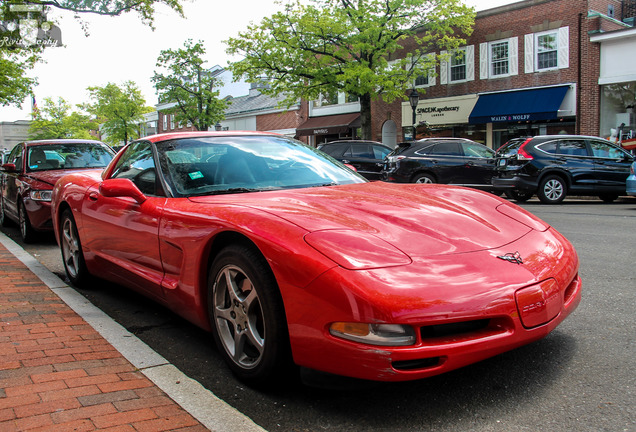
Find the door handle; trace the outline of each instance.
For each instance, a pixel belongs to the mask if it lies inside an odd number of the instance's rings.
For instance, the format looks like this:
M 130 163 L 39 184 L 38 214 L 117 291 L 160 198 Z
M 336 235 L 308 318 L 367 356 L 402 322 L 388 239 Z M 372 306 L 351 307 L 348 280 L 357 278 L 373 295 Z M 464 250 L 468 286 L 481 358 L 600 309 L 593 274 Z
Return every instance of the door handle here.
M 88 198 L 92 201 L 97 201 L 98 199 L 99 194 L 96 192 L 90 192 Z

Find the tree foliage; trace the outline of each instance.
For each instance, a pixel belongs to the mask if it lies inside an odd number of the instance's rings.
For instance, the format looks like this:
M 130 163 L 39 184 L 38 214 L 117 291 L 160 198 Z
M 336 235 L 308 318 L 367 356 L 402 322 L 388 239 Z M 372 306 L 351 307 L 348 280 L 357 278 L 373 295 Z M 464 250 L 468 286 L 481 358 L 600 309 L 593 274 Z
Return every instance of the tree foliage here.
M 153 111 L 152 107 L 146 106 L 146 102 L 140 90 L 134 82 L 126 80 L 121 87 L 113 83 L 109 83 L 103 87 L 95 86 L 87 88 L 91 102 L 81 107 L 96 117 L 101 126 L 100 130 L 104 141 L 114 145 L 126 144 L 131 140 L 139 138 L 141 133 L 139 125 L 145 121 L 143 115 Z
M 28 17 L 38 28 L 43 24 L 46 12 L 54 9 L 73 12 L 78 17 L 82 15 L 91 14 L 117 16 L 127 12 L 136 12 L 144 23 L 153 28 L 157 4 L 164 4 L 183 16 L 182 0 L 5 0 L 1 0 L 0 5 L 0 106 L 12 105 L 20 107 L 25 99 L 31 95 L 38 80 L 27 75 L 41 58 L 42 49 L 46 46 L 33 41 L 25 46 L 21 42 L 24 38 L 20 31 L 21 19 Z M 42 13 L 38 14 L 32 12 L 28 14 L 16 11 L 15 6 L 42 6 Z
M 269 94 L 288 94 L 287 103 L 292 104 L 299 98 L 314 100 L 322 94 L 331 94 L 339 90 L 360 99 L 363 138 L 371 139 L 371 100 L 380 95 L 388 102 L 405 97 L 405 91 L 412 87 L 415 77 L 428 73 L 440 57 L 428 54 L 460 47 L 465 41 L 461 36 L 471 34 L 474 21 L 474 10 L 466 6 L 459 0 L 309 0 L 308 5 L 296 0 L 281 11 L 265 19 L 226 41 L 228 54 L 242 56 L 243 60 L 233 63 L 230 67 L 236 78 L 242 77 L 251 83 L 268 76 L 270 80 Z
M 86 115 L 76 111 L 72 111 L 72 107 L 61 96 L 55 101 L 51 98 L 45 98 L 41 107 L 33 111 L 33 118 L 29 128 L 29 135 L 30 139 L 58 139 L 65 138 L 88 139 L 96 139 L 90 133 L 91 130 L 97 130 L 98 125 Z
M 215 72 L 206 68 L 204 59 L 205 49 L 201 41 L 195 43 L 190 39 L 184 43 L 184 48 L 162 50 L 156 64 L 159 72 L 155 71 L 153 79 L 160 103 L 175 103 L 164 112 L 175 114 L 176 121 L 184 123 L 189 122 L 198 130 L 208 130 L 208 128 L 224 118 L 224 114 L 227 102 L 219 98 L 219 90 L 214 89 L 223 85 L 222 81 L 215 76 Z

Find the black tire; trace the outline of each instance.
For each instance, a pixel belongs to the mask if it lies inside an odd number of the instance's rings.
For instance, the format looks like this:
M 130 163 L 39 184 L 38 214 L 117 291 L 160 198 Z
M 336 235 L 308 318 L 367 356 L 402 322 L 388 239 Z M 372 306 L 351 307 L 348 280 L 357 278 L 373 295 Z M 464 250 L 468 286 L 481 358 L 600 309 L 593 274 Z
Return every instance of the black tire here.
M 210 320 L 215 341 L 222 356 L 231 369 L 239 378 L 252 384 L 260 385 L 269 383 L 293 367 L 283 303 L 277 283 L 265 259 L 255 248 L 237 244 L 226 247 L 219 253 L 210 267 L 208 279 L 208 304 Z
M 72 214 L 71 210 L 67 209 L 62 212 L 60 223 L 60 247 L 65 270 L 67 276 L 73 285 L 80 287 L 86 287 L 91 277 L 86 267 L 81 243 L 77 229 L 76 223 Z
M 611 203 L 618 199 L 619 195 L 617 194 L 611 194 L 607 193 L 609 194 L 603 194 L 599 195 L 599 197 L 603 202 L 607 203 Z
M 412 182 L 413 183 L 427 184 L 436 183 L 435 179 L 432 175 L 425 173 L 421 173 L 414 176 Z
M 556 175 L 550 175 L 542 180 L 537 191 L 537 195 L 542 203 L 547 204 L 558 204 L 564 200 L 568 189 L 564 179 Z
M 510 190 L 512 191 L 506 191 L 505 194 L 509 199 L 513 199 L 518 202 L 525 202 L 529 200 L 534 194 L 531 192 L 515 190 Z
M 26 243 L 33 243 L 37 239 L 38 235 L 37 233 L 33 228 L 31 224 L 27 213 L 24 205 L 21 201 L 18 205 L 18 216 L 20 232 L 22 240 Z
M 0 226 L 1 226 L 5 227 L 10 226 L 12 221 L 6 216 L 4 206 L 4 200 L 1 196 L 0 199 Z

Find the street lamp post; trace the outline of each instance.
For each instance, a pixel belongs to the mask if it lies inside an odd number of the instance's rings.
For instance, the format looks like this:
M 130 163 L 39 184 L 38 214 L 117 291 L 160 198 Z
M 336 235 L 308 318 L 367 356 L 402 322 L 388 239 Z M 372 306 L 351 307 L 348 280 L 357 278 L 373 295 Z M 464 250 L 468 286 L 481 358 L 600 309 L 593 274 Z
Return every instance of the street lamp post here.
M 409 100 L 412 110 L 412 120 L 413 140 L 417 139 L 416 138 L 416 109 L 418 105 L 419 101 L 419 94 L 415 88 L 413 88 L 410 93 L 409 96 Z

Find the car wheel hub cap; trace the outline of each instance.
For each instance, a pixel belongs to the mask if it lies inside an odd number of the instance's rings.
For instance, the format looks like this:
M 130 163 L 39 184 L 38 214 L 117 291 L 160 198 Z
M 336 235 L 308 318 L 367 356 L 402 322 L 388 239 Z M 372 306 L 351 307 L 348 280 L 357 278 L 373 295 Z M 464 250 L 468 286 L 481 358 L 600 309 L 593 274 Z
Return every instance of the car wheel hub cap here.
M 73 229 L 72 222 L 67 219 L 64 223 L 62 233 L 62 249 L 64 262 L 71 277 L 75 277 L 77 275 L 78 267 L 78 263 L 79 245 Z
M 258 365 L 263 354 L 265 339 L 264 340 L 265 329 L 263 315 L 258 295 L 251 281 L 239 267 L 229 265 L 225 267 L 217 276 L 214 287 L 214 315 L 218 333 L 224 348 L 236 364 L 244 368 L 252 368 Z
M 549 199 L 553 200 L 557 199 L 561 197 L 563 193 L 563 185 L 557 181 L 553 180 L 546 183 L 544 190 L 545 194 Z

